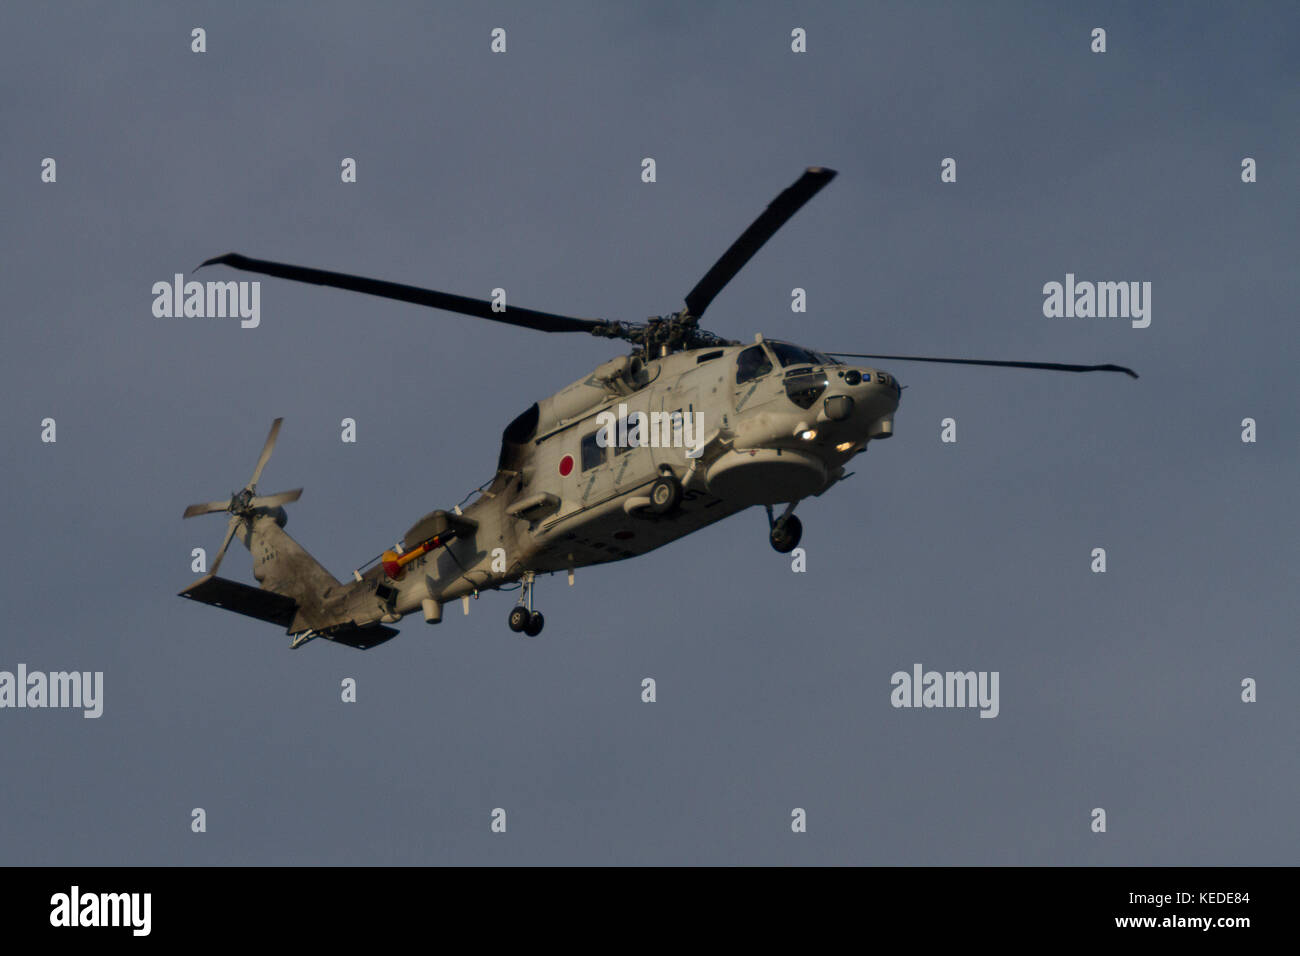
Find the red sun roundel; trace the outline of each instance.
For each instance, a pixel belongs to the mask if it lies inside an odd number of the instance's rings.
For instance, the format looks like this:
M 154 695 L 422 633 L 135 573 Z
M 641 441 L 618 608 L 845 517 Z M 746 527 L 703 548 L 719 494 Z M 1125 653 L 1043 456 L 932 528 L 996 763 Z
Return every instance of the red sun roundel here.
M 561 476 L 567 476 L 572 472 L 574 465 L 574 458 L 570 455 L 565 455 L 562 459 L 559 466 L 559 472 Z

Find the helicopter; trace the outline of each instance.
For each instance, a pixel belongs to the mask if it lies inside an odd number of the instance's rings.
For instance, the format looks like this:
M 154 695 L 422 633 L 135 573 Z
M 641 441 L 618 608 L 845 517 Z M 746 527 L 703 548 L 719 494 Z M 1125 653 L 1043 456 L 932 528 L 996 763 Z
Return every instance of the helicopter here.
M 285 505 L 297 500 L 303 490 L 258 495 L 257 484 L 275 446 L 282 419 L 276 418 L 248 483 L 228 499 L 188 506 L 183 516 L 229 513 L 226 535 L 209 570 L 179 595 L 283 626 L 294 649 L 318 637 L 360 649 L 371 648 L 399 634 L 391 625 L 418 610 L 428 624 L 440 623 L 446 603 L 517 585 L 521 595 L 507 617 L 510 630 L 537 637 L 546 621 L 533 602 L 537 577 L 575 569 L 637 557 L 748 508 L 761 505 L 767 513 L 770 546 L 789 554 L 801 541 L 802 526 L 794 511 L 802 500 L 823 494 L 847 477 L 846 465 L 871 442 L 890 438 L 903 387 L 892 374 L 871 364 L 847 364 L 844 359 L 942 363 L 1080 372 L 1107 371 L 1138 375 L 1122 366 L 823 352 L 757 335 L 751 343 L 729 340 L 700 327 L 699 321 L 716 296 L 783 225 L 837 175 L 831 168 L 810 167 L 751 224 L 686 295 L 683 309 L 639 323 L 573 317 L 384 281 L 225 253 L 202 263 L 389 298 L 549 333 L 582 333 L 629 342 L 634 348 L 525 410 L 504 428 L 495 474 L 467 506 L 429 512 L 412 525 L 397 544 L 339 582 L 285 531 Z M 257 587 L 216 576 L 222 559 L 235 536 L 250 550 Z

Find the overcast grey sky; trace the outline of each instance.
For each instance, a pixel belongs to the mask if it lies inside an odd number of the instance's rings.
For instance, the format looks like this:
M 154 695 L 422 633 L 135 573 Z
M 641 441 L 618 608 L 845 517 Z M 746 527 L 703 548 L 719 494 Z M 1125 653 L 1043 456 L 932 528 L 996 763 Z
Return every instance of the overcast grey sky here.
M 103 670 L 105 714 L 0 709 L 0 862 L 13 864 L 484 863 L 1291 864 L 1297 863 L 1297 505 L 1297 75 L 1300 17 L 1294 4 L 491 4 L 6 5 L 0 12 L 4 269 L 4 603 L 0 669 Z M 193 547 L 217 548 L 221 519 L 180 520 L 182 508 L 243 485 L 274 416 L 286 420 L 262 489 L 307 488 L 286 529 L 339 577 L 492 475 L 501 429 L 518 412 L 619 352 L 609 341 L 538 333 L 311 286 L 264 280 L 260 323 L 153 318 L 151 286 L 227 250 L 481 296 L 502 285 L 515 305 L 630 321 L 669 311 L 763 206 L 813 163 L 841 172 L 712 304 L 707 325 L 735 339 L 761 333 L 831 350 L 1132 365 L 1142 378 L 882 363 L 906 383 L 892 441 L 873 444 L 848 482 L 801 506 L 808 574 L 769 549 L 762 512 L 751 510 L 640 559 L 539 582 L 546 633 L 532 641 L 505 629 L 512 596 L 492 595 L 367 653 L 318 641 L 292 653 L 277 627 L 180 600 Z M 890 707 L 890 674 L 914 665 L 1000 672 L 1000 715 Z M 1041 288 L 1066 276 L 1152 282 L 1152 324 L 1044 318 Z M 221 573 L 251 581 L 247 553 L 235 546 Z M 339 183 L 342 157 L 358 159 L 359 182 Z M 489 53 L 489 30 L 507 29 L 508 53 Z M 341 418 L 357 419 L 358 444 L 339 442 Z M 492 808 L 508 810 L 508 833 L 489 833 Z M 791 808 L 807 809 L 808 833 L 790 833 Z M 958 443 L 939 442 L 942 418 L 958 420 Z M 358 703 L 339 702 L 342 678 L 358 680 Z M 808 289 L 808 313 L 790 313 L 794 286 Z M 1092 548 L 1107 549 L 1108 573 L 1089 572 Z M 958 182 L 940 184 L 939 163 L 956 157 Z M 1108 833 L 1090 833 L 1092 807 L 1106 808 Z M 640 702 L 641 678 L 657 679 L 658 702 Z M 191 808 L 207 810 L 208 833 L 190 832 Z M 41 158 L 57 159 L 57 183 L 40 182 Z M 807 29 L 807 54 L 790 52 L 792 28 Z M 1257 159 L 1258 183 L 1240 182 L 1244 156 Z M 1241 443 L 1242 418 L 1258 421 L 1258 443 Z M 207 29 L 207 53 L 189 51 L 194 26 Z M 657 159 L 657 183 L 639 181 L 644 156 Z M 40 443 L 44 417 L 57 419 L 57 444 Z M 1258 680 L 1258 703 L 1240 701 L 1244 677 Z M 1088 50 L 1096 26 L 1108 30 L 1105 55 Z

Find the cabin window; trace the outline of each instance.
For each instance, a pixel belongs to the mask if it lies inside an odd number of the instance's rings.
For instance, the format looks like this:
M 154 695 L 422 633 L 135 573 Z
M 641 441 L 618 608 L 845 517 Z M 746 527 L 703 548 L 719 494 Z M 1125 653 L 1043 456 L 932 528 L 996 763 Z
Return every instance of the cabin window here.
M 605 449 L 597 442 L 597 437 L 600 433 L 599 429 L 583 437 L 581 444 L 581 470 L 585 472 L 602 464 L 605 458 Z
M 761 345 L 754 345 L 742 351 L 737 358 L 736 384 L 740 385 L 769 373 L 773 368 L 766 352 Z

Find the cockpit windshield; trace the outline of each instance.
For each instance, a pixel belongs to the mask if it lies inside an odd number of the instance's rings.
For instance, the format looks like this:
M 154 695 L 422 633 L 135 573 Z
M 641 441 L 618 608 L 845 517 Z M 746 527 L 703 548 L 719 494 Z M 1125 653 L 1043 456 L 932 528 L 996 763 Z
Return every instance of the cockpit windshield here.
M 809 350 L 789 343 L 774 341 L 766 342 L 784 369 L 793 365 L 823 365 L 840 364 L 823 354 L 814 350 Z

